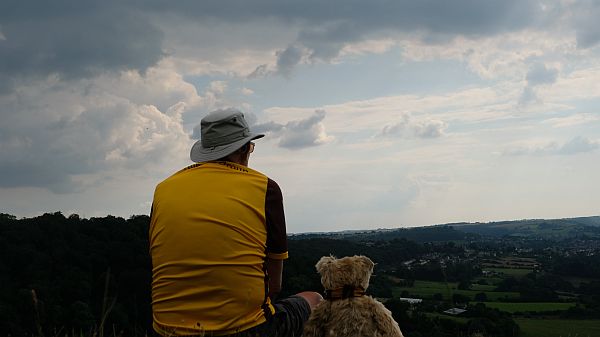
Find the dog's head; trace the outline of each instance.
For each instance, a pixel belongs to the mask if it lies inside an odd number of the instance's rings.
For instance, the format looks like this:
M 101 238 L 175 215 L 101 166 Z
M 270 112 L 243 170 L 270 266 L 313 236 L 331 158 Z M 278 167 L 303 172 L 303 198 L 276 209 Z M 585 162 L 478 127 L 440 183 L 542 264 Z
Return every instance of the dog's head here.
M 374 268 L 374 264 L 367 256 L 358 256 L 346 257 L 338 259 L 333 256 L 325 256 L 320 259 L 316 265 L 316 269 L 321 276 L 321 282 L 325 289 L 334 289 L 346 286 L 362 287 L 365 291 L 369 284 L 369 280 Z

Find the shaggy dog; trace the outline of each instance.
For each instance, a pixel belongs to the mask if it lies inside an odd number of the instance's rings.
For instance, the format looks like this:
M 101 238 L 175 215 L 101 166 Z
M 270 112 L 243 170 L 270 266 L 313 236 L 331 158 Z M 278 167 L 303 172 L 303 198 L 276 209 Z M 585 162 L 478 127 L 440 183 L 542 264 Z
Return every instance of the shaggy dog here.
M 315 268 L 321 276 L 321 282 L 325 289 L 325 300 L 315 308 L 305 326 L 303 337 L 403 337 L 398 325 L 393 319 L 390 311 L 386 309 L 384 305 L 371 297 L 363 295 L 369 284 L 369 280 L 374 268 L 374 264 L 368 257 L 362 256 L 345 257 L 340 259 L 331 256 L 321 257 Z

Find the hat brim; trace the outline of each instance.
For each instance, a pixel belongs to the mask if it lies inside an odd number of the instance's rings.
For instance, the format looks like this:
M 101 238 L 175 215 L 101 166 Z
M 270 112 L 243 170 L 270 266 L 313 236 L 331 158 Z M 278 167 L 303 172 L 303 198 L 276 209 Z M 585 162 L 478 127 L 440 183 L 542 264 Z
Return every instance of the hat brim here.
M 248 142 L 252 140 L 257 139 L 264 137 L 264 134 L 255 134 L 251 133 L 250 135 L 235 142 L 226 145 L 211 147 L 207 148 L 203 147 L 201 140 L 198 140 L 193 146 L 190 152 L 190 159 L 193 161 L 198 163 L 203 162 L 215 160 L 225 157 L 239 149 Z

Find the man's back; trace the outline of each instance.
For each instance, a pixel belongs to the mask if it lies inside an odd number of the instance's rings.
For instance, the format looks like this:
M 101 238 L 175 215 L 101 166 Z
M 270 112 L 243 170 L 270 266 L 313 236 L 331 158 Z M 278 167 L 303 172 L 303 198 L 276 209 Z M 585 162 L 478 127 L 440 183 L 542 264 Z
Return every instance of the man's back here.
M 282 282 L 283 260 L 288 259 L 286 227 L 281 190 L 275 182 L 258 172 L 248 168 L 249 159 L 255 145 L 253 141 L 265 135 L 251 132 L 242 112 L 234 109 L 223 109 L 210 113 L 201 120 L 201 138 L 193 144 L 189 159 L 198 163 L 178 172 L 158 185 L 155 191 L 150 225 L 150 252 L 153 264 L 152 301 L 154 328 L 161 336 L 202 335 L 224 335 L 240 337 L 263 336 L 300 336 L 311 311 L 323 298 L 319 293 L 303 292 L 271 302 L 281 290 Z
M 178 333 L 196 333 L 204 331 L 226 334 L 250 328 L 264 322 L 266 317 L 275 311 L 267 295 L 267 279 L 264 267 L 265 257 L 287 258 L 287 251 L 284 241 L 279 248 L 268 228 L 267 213 L 268 186 L 275 184 L 262 174 L 244 166 L 228 162 L 208 162 L 191 166 L 170 177 L 157 186 L 154 197 L 150 233 L 150 251 L 153 263 L 153 278 L 152 291 L 155 330 L 167 335 L 176 329 Z M 267 248 L 267 241 L 274 247 Z

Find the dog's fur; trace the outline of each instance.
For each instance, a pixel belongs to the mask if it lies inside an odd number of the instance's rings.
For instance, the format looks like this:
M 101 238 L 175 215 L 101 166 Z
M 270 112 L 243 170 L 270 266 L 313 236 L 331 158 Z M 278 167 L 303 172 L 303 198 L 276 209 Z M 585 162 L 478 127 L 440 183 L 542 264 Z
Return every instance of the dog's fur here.
M 390 311 L 385 308 L 381 303 L 371 297 L 372 296 L 364 296 L 333 300 L 324 300 L 315 308 L 305 326 L 303 337 L 399 337 L 403 336 L 398 325 L 393 319 Z M 367 257 L 361 256 L 346 257 L 338 259 L 332 256 L 325 256 L 320 259 L 316 265 L 317 270 L 321 276 L 321 282 L 325 288 L 330 290 L 346 286 L 361 287 L 366 290 L 369 284 L 369 280 L 375 264 Z

